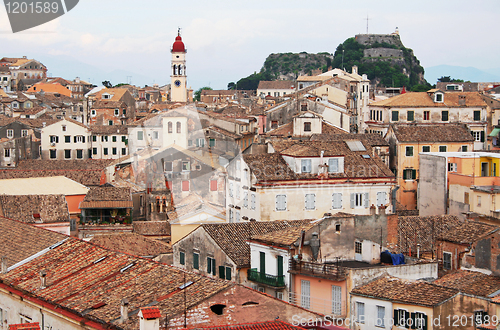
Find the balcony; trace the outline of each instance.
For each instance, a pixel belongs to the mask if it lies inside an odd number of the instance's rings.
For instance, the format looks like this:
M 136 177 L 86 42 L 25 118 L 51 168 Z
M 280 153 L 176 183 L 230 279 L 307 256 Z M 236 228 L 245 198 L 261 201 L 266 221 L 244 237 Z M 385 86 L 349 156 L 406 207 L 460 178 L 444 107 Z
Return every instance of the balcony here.
M 319 263 L 309 262 L 292 259 L 290 261 L 290 273 L 308 275 L 317 276 L 328 279 L 343 280 L 346 278 L 346 272 L 344 268 L 332 262 L 332 263 L 327 262 L 323 263 Z
M 271 287 L 278 288 L 285 287 L 284 278 L 284 276 L 276 276 L 259 272 L 257 269 L 249 269 L 247 274 L 248 280 L 260 283 Z

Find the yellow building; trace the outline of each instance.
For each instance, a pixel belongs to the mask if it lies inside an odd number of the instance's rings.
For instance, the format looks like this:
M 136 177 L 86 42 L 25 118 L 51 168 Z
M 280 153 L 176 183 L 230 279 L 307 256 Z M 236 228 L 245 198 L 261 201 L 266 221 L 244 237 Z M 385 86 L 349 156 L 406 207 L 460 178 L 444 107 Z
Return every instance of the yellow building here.
M 391 125 L 385 137 L 390 145 L 390 168 L 396 174 L 397 184 L 399 187 L 396 198 L 399 203 L 407 209 L 417 209 L 417 196 L 419 173 L 419 154 L 433 152 L 465 152 L 473 150 L 474 143 L 474 139 L 466 125 L 461 124 L 431 125 L 421 124 L 417 125 L 413 124 L 401 124 L 397 125 Z

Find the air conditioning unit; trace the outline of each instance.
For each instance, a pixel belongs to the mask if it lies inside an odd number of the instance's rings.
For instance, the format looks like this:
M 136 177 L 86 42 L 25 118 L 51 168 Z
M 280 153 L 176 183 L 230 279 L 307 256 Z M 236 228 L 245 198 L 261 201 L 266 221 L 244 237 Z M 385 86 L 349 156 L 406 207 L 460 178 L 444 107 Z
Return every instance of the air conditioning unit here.
M 55 148 L 56 144 L 55 142 L 51 142 L 50 144 L 53 148 L 54 146 Z

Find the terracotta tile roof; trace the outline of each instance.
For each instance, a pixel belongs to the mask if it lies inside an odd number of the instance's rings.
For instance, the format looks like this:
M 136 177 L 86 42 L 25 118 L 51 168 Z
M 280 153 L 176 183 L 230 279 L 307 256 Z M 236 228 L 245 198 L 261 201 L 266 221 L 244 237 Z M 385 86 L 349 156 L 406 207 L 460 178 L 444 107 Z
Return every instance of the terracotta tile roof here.
M 127 88 L 108 88 L 98 91 L 95 95 L 96 99 L 102 100 L 102 95 L 106 93 L 111 94 L 112 94 L 111 101 L 119 101 L 128 90 Z
M 128 128 L 127 126 L 117 125 L 92 125 L 94 126 L 90 126 L 90 131 L 91 129 L 92 134 L 111 134 L 109 135 L 116 134 L 127 134 L 128 132 Z
M 80 209 L 97 208 L 133 208 L 133 203 L 130 188 L 111 187 L 105 186 L 107 187 L 102 186 L 100 187 L 95 187 L 91 188 L 87 194 L 84 199 L 80 204 Z
M 170 236 L 170 224 L 166 221 L 133 221 L 132 224 L 133 228 L 133 232 L 141 235 L 148 236 Z
M 407 252 L 410 246 L 414 246 L 420 243 L 422 251 L 431 251 L 432 247 L 435 246 L 438 240 L 461 244 L 464 243 L 472 243 L 482 236 L 498 228 L 496 226 L 472 220 L 462 220 L 456 216 L 452 215 L 443 215 L 439 216 L 398 216 L 398 246 L 401 252 Z
M 275 321 L 258 322 L 254 323 L 250 323 L 230 325 L 224 325 L 214 326 L 202 327 L 188 328 L 194 330 L 205 330 L 203 329 L 210 330 L 300 330 L 305 329 L 280 320 L 273 320 Z M 334 330 L 338 328 L 336 327 L 331 329 Z M 338 329 L 342 329 L 339 326 Z
M 374 106 L 389 107 L 462 107 L 486 107 L 486 103 L 482 98 L 480 93 L 476 92 L 450 92 L 444 93 L 444 102 L 434 102 L 431 91 L 426 92 L 409 92 L 392 97 L 381 101 L 375 102 L 370 104 L 370 107 Z M 465 96 L 465 106 L 459 104 L 459 96 Z
M 144 319 L 156 319 L 161 317 L 161 314 L 159 308 L 155 306 L 153 307 L 141 307 L 140 310 Z
M 424 124 L 415 125 L 409 124 L 400 124 L 391 126 L 399 142 L 473 142 L 474 140 L 468 128 L 465 124 L 444 124 L 440 125 Z
M 122 299 L 129 300 L 129 321 L 119 326 L 123 329 L 130 330 L 139 328 L 137 313 L 140 307 L 145 307 L 153 304 L 158 307 L 162 316 L 171 317 L 181 314 L 185 307 L 190 308 L 197 305 L 211 296 L 237 285 L 230 282 L 186 272 L 170 266 L 145 259 L 107 250 L 91 243 L 69 237 L 65 242 L 40 256 L 0 276 L 2 283 L 64 309 L 69 309 L 86 318 L 105 324 L 115 323 L 120 317 L 120 307 Z M 46 273 L 46 288 L 40 289 L 39 274 L 43 269 Z M 184 289 L 179 288 L 187 282 L 193 282 Z
M 287 228 L 259 235 L 252 236 L 251 240 L 267 243 L 275 244 L 283 246 L 289 246 L 296 242 L 300 237 L 302 231 L 307 231 L 315 225 L 310 223 L 306 223 L 300 226 Z
M 205 224 L 201 226 L 214 240 L 229 258 L 234 261 L 237 266 L 242 268 L 250 266 L 250 249 L 247 240 L 254 236 L 264 234 L 269 232 L 276 231 L 291 227 L 300 226 L 310 221 L 311 220 L 301 220 L 283 221 L 256 221 L 236 223 L 212 224 Z
M 40 326 L 38 322 L 33 323 L 15 324 L 10 324 L 8 329 L 11 330 L 40 330 Z
M 210 126 L 205 129 L 206 130 L 213 131 L 228 137 L 235 139 L 241 138 L 242 136 L 242 135 L 232 132 L 228 131 L 217 126 Z M 210 137 L 210 134 L 209 135 Z
M 10 242 L 7 244 L 0 244 L 0 257 L 5 255 L 7 264 L 8 268 L 9 267 L 31 256 L 42 250 L 51 246 L 67 238 L 67 236 L 59 233 L 40 228 L 15 220 L 7 219 L 0 216 L 0 242 Z
M 213 96 L 226 95 L 224 96 L 234 95 L 238 92 L 234 90 L 202 90 L 201 92 L 201 96 L 205 96 L 210 95 L 210 96 L 215 95 Z
M 126 106 L 125 102 L 120 101 L 104 100 L 99 100 L 92 105 L 92 109 L 110 109 L 119 108 L 123 106 Z
M 438 285 L 455 289 L 467 294 L 484 297 L 488 297 L 490 294 L 494 293 L 500 289 L 500 277 L 492 275 L 483 274 L 483 273 L 465 270 L 458 270 L 444 276 L 433 282 Z
M 87 186 L 99 186 L 106 167 L 111 164 L 113 160 L 90 159 L 86 160 L 20 160 L 16 169 L 10 169 L 0 170 L 0 179 L 22 178 L 35 177 L 61 176 L 61 175 Z
M 393 302 L 432 307 L 440 304 L 458 294 L 459 290 L 445 287 L 424 281 L 417 281 L 405 280 L 389 276 L 383 276 L 364 285 L 355 288 L 350 292 L 353 294 L 372 298 L 376 298 Z
M 260 81 L 257 89 L 287 89 L 294 90 L 297 84 L 293 81 L 283 80 L 278 80 L 276 81 Z
M 340 134 L 312 134 L 310 141 L 337 141 L 354 140 L 358 140 L 363 141 L 363 143 L 368 145 L 375 146 L 389 146 L 389 144 L 380 134 L 374 133 L 359 134 L 353 133 L 345 133 Z
M 170 245 L 135 233 L 120 233 L 116 234 L 94 235 L 90 241 L 95 244 L 114 251 L 126 253 L 142 257 L 151 256 L 155 257 L 161 254 L 165 254 L 172 253 L 172 249 Z
M 344 141 L 333 141 L 329 142 L 317 141 L 277 140 L 279 141 L 270 141 L 276 152 L 269 154 L 243 155 L 245 161 L 259 181 L 291 180 L 302 179 L 318 179 L 318 174 L 302 173 L 295 173 L 288 165 L 281 155 L 296 157 L 320 157 L 322 150 L 325 157 L 334 156 L 344 156 L 344 173 L 328 173 L 328 178 L 349 178 L 394 177 L 394 175 L 378 156 L 374 156 L 371 151 L 369 144 L 365 145 L 366 151 L 352 151 Z M 359 171 L 358 168 L 371 169 L 368 171 Z M 366 158 L 362 155 L 370 155 Z M 362 139 L 360 142 L 365 143 Z
M 48 223 L 69 222 L 69 215 L 68 206 L 64 195 L 18 195 L 14 196 L 4 195 L 0 195 L 0 216 L 18 220 L 27 223 L 33 223 L 38 222 Z

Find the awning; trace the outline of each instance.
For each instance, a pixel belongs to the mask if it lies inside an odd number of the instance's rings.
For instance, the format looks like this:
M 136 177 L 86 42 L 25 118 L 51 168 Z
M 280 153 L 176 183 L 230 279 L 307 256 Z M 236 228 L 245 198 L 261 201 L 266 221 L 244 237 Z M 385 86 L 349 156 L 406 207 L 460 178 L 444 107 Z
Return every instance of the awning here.
M 494 128 L 492 132 L 488 135 L 491 137 L 495 137 L 499 135 L 498 134 L 500 133 L 500 128 Z

